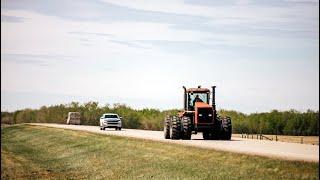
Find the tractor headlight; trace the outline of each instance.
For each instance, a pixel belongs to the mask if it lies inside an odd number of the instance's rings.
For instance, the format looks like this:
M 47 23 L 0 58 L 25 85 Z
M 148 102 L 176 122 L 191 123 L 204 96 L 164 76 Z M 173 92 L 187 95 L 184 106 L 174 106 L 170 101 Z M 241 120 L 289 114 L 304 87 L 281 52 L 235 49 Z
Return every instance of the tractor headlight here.
M 200 117 L 202 117 L 202 114 L 199 114 Z
M 212 114 L 208 114 L 209 117 L 212 117 Z

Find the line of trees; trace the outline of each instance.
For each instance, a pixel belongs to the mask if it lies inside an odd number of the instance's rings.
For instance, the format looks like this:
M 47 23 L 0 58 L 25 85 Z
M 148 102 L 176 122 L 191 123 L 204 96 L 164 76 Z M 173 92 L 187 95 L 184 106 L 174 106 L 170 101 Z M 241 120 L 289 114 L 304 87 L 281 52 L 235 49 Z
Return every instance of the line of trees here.
M 11 124 L 39 122 L 54 123 L 66 123 L 67 116 L 68 112 L 80 112 L 81 116 L 81 124 L 90 125 L 99 125 L 99 119 L 103 113 L 109 112 L 118 114 L 123 117 L 123 127 L 128 128 L 155 130 L 163 130 L 163 120 L 167 114 L 177 114 L 180 109 L 176 109 L 161 111 L 157 109 L 148 109 L 136 110 L 124 104 L 114 104 L 112 107 L 108 104 L 99 107 L 97 102 L 90 102 L 82 104 L 75 102 L 71 102 L 73 103 L 56 105 L 47 107 L 43 106 L 39 109 L 30 109 L 18 110 L 14 112 L 1 112 L 1 123 Z M 309 110 L 305 112 L 300 112 L 295 110 L 283 111 L 274 110 L 269 112 L 246 114 L 237 111 L 221 110 L 218 112 L 220 116 L 230 116 L 232 119 L 233 133 L 258 133 L 267 134 L 290 135 L 319 135 L 319 111 Z
M 249 115 L 234 111 L 221 110 L 219 113 L 222 116 L 229 116 L 232 118 L 233 132 L 236 133 L 262 134 L 267 134 L 290 135 L 304 135 L 302 136 L 314 135 L 319 136 L 319 111 L 308 110 L 305 112 L 300 112 L 295 110 L 283 111 L 272 110 L 271 112 L 255 113 L 249 114 Z

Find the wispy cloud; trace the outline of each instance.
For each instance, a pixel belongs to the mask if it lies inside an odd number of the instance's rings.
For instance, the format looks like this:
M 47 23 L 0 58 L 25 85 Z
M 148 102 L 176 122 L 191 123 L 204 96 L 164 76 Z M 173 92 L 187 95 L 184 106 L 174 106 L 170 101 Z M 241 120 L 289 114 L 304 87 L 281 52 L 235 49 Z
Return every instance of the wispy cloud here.
M 289 33 L 310 33 L 314 36 L 318 34 L 318 28 L 315 28 L 318 24 L 319 17 L 316 9 L 320 6 L 317 1 L 298 1 L 294 2 L 278 1 L 274 1 L 266 3 L 253 3 L 250 1 L 243 4 L 226 2 L 222 5 L 204 5 L 200 3 L 190 3 L 182 1 L 172 1 L 168 2 L 164 1 L 151 1 L 153 2 L 121 0 L 120 1 L 104 0 L 104 2 L 127 8 L 135 9 L 141 11 L 169 14 L 173 15 L 176 14 L 188 16 L 198 17 L 197 24 L 184 22 L 180 23 L 177 21 L 172 24 L 183 29 L 198 29 L 215 30 L 235 30 L 231 32 L 234 33 L 239 27 L 244 30 L 241 33 L 245 31 L 251 33 L 259 32 L 264 33 L 262 30 L 266 29 L 270 30 Z M 206 19 L 202 21 L 198 21 L 201 17 Z M 284 6 L 277 6 L 280 2 Z M 263 34 L 268 36 L 268 33 Z
M 69 34 L 82 35 L 89 35 L 104 36 L 108 36 L 106 37 L 114 36 L 112 34 L 104 33 L 100 33 L 86 32 L 68 32 Z
M 5 53 L 1 53 L 1 62 L 13 63 L 24 64 L 36 65 L 43 66 L 49 66 L 50 64 L 54 64 L 60 62 L 60 63 L 66 60 L 70 60 L 71 56 L 58 55 L 48 54 L 45 55 L 41 54 L 15 54 Z
M 23 22 L 27 20 L 27 18 L 15 16 L 9 16 L 1 14 L 1 22 L 5 22 L 18 23 Z
M 128 42 L 129 41 L 114 40 L 110 40 L 110 42 L 121 44 L 125 45 L 129 47 L 138 48 L 143 48 L 145 49 L 148 48 L 142 45 L 138 45 L 140 44 L 134 41 Z

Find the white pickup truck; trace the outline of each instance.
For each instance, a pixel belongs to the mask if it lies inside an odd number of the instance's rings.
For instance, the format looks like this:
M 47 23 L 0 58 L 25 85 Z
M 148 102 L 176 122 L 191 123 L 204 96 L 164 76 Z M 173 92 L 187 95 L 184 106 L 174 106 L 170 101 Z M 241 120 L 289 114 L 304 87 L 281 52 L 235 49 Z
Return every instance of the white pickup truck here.
M 120 117 L 116 114 L 112 113 L 106 113 L 101 117 L 100 118 L 100 128 L 101 130 L 105 130 L 105 128 L 115 128 L 115 130 L 121 130 L 122 126 L 122 117 Z

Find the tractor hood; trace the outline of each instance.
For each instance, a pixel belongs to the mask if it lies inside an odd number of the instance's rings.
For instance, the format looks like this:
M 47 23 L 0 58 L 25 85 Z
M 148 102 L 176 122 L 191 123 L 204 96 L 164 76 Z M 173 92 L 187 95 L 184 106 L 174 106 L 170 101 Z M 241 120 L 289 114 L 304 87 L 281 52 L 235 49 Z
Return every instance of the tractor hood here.
M 203 102 L 195 102 L 195 108 L 210 108 L 212 107 L 208 104 Z
M 195 122 L 197 125 L 197 126 L 201 125 L 206 124 L 206 126 L 210 124 L 213 125 L 214 117 L 214 112 L 212 106 L 209 105 L 209 104 L 202 102 L 196 102 L 195 105 Z

